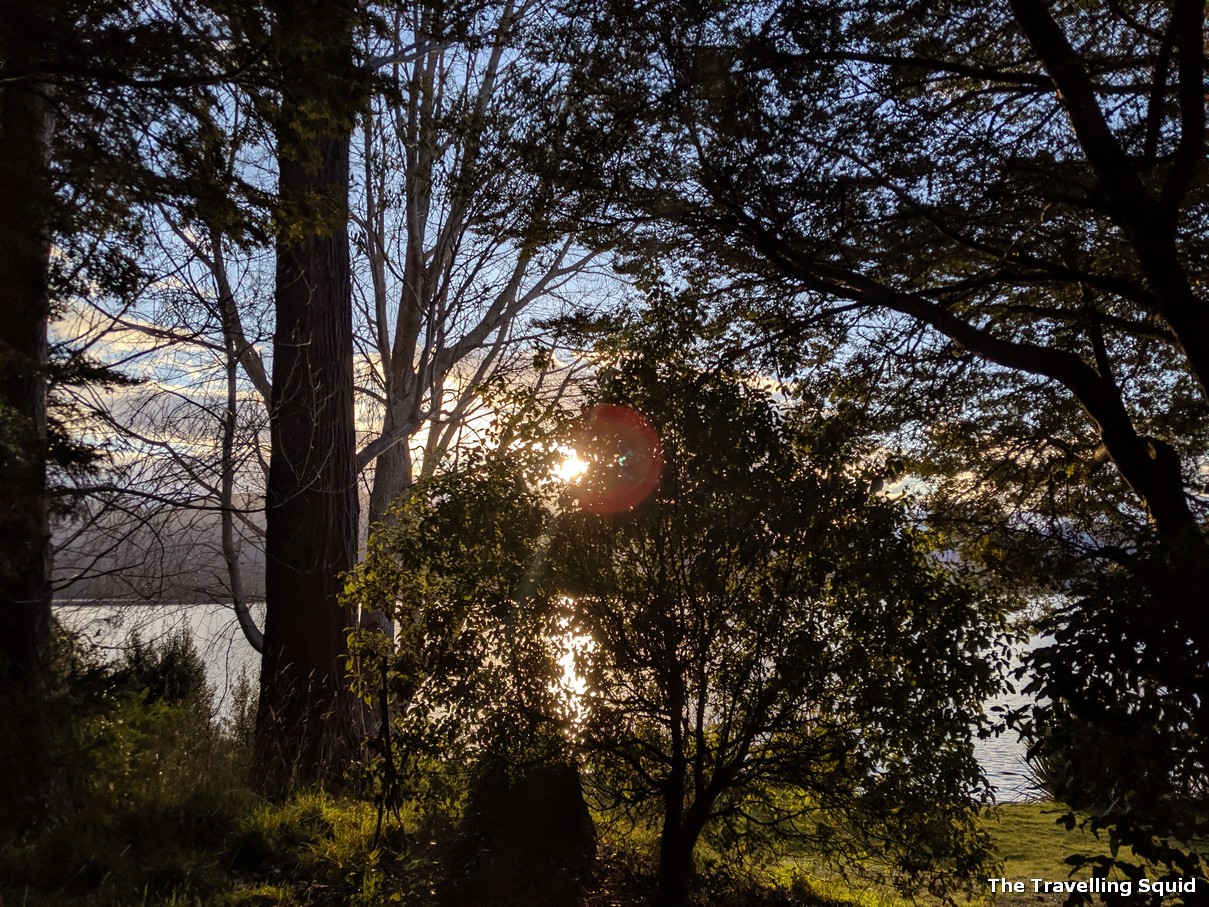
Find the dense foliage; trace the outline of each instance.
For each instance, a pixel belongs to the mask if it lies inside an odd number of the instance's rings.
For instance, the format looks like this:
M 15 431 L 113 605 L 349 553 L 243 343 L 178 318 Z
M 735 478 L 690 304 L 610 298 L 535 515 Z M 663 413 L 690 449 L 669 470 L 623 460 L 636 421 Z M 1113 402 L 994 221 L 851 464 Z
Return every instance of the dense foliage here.
M 965 560 L 1028 595 L 1055 590 L 1071 603 L 1047 626 L 1062 641 L 1035 656 L 1036 689 L 1059 705 L 1033 714 L 1029 729 L 1051 745 L 1072 735 L 1113 741 L 1122 751 L 1110 770 L 1092 758 L 1085 769 L 1122 790 L 1151 790 L 1155 782 L 1185 805 L 1164 820 L 1139 797 L 1099 795 L 1104 820 L 1142 848 L 1188 832 L 1183 819 L 1203 812 L 1204 744 L 1206 734 L 1205 485 L 1209 326 L 1205 317 L 1205 6 L 1195 1 L 1090 4 L 1071 2 L 837 4 L 809 2 L 685 4 L 586 5 L 582 31 L 597 51 L 581 69 L 582 104 L 567 116 L 585 154 L 573 177 L 585 190 L 619 194 L 634 213 L 624 226 L 626 240 L 677 251 L 717 283 L 760 287 L 766 298 L 735 312 L 787 363 L 823 321 L 846 326 L 850 344 L 838 353 L 848 382 L 898 421 L 886 435 L 930 484 L 930 523 L 945 530 Z M 1156 719 L 1166 734 L 1122 733 Z M 1144 601 L 1151 617 L 1130 620 Z
M 392 609 L 405 635 L 388 671 L 401 726 L 417 732 L 453 734 L 470 757 L 552 758 L 560 750 L 581 760 L 590 799 L 611 816 L 659 827 L 660 897 L 668 905 L 685 902 L 696 844 L 707 829 L 721 840 L 754 844 L 762 827 L 819 844 L 842 862 L 940 892 L 983 873 L 990 855 L 973 828 L 973 806 L 986 795 L 970 741 L 983 699 L 996 689 L 991 657 L 997 625 L 990 604 L 933 550 L 928 532 L 912 525 L 904 503 L 870 491 L 869 452 L 853 418 L 815 398 L 777 400 L 756 376 L 714 367 L 687 352 L 696 344 L 689 325 L 662 322 L 661 329 L 637 329 L 610 347 L 595 394 L 600 401 L 641 413 L 659 439 L 662 474 L 648 500 L 615 513 L 581 505 L 607 483 L 627 483 L 644 452 L 600 431 L 575 453 L 588 464 L 584 476 L 556 497 L 546 457 L 507 450 L 418 489 L 376 536 L 372 552 L 349 587 L 360 606 Z

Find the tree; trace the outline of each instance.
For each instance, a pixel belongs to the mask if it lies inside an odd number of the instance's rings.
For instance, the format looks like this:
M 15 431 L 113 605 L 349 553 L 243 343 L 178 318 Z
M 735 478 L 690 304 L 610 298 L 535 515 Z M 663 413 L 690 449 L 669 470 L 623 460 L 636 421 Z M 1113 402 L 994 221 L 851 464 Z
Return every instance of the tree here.
M 336 602 L 337 577 L 355 557 L 357 520 L 352 417 L 352 351 L 347 229 L 348 141 L 367 79 L 353 66 L 353 4 L 337 4 L 333 8 L 215 3 L 166 10 L 168 41 L 178 68 L 151 84 L 181 89 L 173 105 L 148 111 L 149 126 L 132 145 L 136 153 L 150 146 L 139 203 L 166 211 L 174 205 L 191 216 L 175 223 L 186 246 L 195 221 L 202 221 L 215 280 L 220 283 L 223 234 L 254 218 L 216 202 L 223 181 L 212 165 L 223 149 L 214 112 L 222 103 L 210 89 L 241 71 L 255 88 L 263 119 L 274 127 L 278 185 L 273 214 L 276 231 L 276 302 L 266 538 L 268 609 L 257 751 L 265 784 L 274 788 L 295 780 L 322 780 L 331 774 L 333 757 L 345 737 L 351 708 L 340 664 L 348 621 Z M 231 555 L 232 484 L 232 366 L 240 361 L 250 373 L 259 362 L 241 339 L 231 295 L 220 286 L 221 350 L 227 367 L 221 488 L 225 557 Z M 154 15 L 118 10 L 114 41 L 120 48 L 123 25 L 156 22 Z M 97 120 L 78 130 L 85 148 L 100 142 Z M 127 84 L 142 86 L 146 77 L 137 67 L 155 60 L 140 60 Z M 156 334 L 137 312 L 126 320 Z M 156 500 L 155 490 L 136 489 L 137 496 Z M 143 447 L 157 446 L 155 438 L 140 437 Z M 199 215 L 219 214 L 217 227 Z M 158 331 L 160 339 L 171 339 L 171 328 Z M 163 414 L 164 399 L 150 403 Z M 195 242 L 192 252 L 208 251 Z M 119 311 L 128 317 L 129 301 Z
M 72 229 L 61 204 L 64 165 L 57 174 L 52 171 L 52 155 L 71 131 L 56 123 L 61 107 L 84 118 L 95 112 L 96 93 L 81 92 L 77 84 L 56 85 L 62 78 L 56 56 L 70 46 L 83 46 L 88 39 L 72 34 L 80 12 L 67 2 L 32 10 L 8 3 L 4 8 L 0 52 L 8 76 L 0 93 L 3 110 L 0 133 L 0 191 L 5 210 L 0 227 L 0 272 L 6 284 L 6 316 L 0 332 L 0 418 L 3 452 L 4 534 L 18 541 L 0 564 L 0 620 L 5 640 L 0 655 L 0 673 L 6 682 L 37 684 L 49 640 L 50 612 L 50 543 L 47 468 L 53 457 L 51 423 L 48 419 L 49 351 L 46 328 L 52 313 L 51 243 Z M 85 181 L 69 188 L 79 193 L 85 206 L 97 206 L 96 185 Z
M 93 293 L 129 298 L 139 271 L 129 256 L 139 228 L 131 206 L 158 184 L 144 152 L 151 141 L 149 125 L 167 110 L 166 92 L 199 84 L 210 76 L 213 59 L 198 50 L 209 45 L 163 10 L 147 9 L 136 15 L 127 2 L 80 4 L 66 0 L 28 8 L 6 3 L 0 40 L 5 77 L 0 93 L 4 114 L 0 140 L 0 185 L 6 210 L 2 226 L 4 252 L 0 254 L 8 302 L 0 345 L 0 418 L 5 449 L 3 476 L 7 533 L 21 540 L 4 561 L 0 618 L 4 627 L 3 671 L 30 680 L 36 678 L 49 627 L 50 563 L 47 468 L 79 465 L 88 458 L 85 448 L 55 413 L 51 386 L 113 379 L 113 374 L 82 351 L 49 346 L 46 326 L 74 294 Z
M 311 231 L 326 237 L 348 209 L 337 177 L 322 193 L 299 185 L 284 166 L 279 193 L 269 183 L 266 155 L 296 157 L 305 171 L 316 149 L 300 148 L 331 125 L 304 124 L 292 140 L 281 93 L 288 75 L 272 54 L 277 15 L 265 6 L 213 3 L 194 11 L 215 36 L 231 72 L 183 95 L 176 113 L 156 123 L 154 147 L 161 188 L 141 210 L 148 242 L 139 260 L 147 275 L 134 299 L 83 298 L 78 341 L 144 367 L 145 386 L 117 397 L 91 394 L 85 400 L 103 434 L 112 434 L 120 465 L 100 481 L 84 481 L 67 490 L 89 503 L 71 538 L 74 589 L 98 582 L 128 583 L 132 595 L 230 598 L 249 639 L 258 650 L 266 644 L 248 609 L 248 597 L 259 597 L 254 569 L 246 572 L 240 542 L 259 560 L 264 535 L 259 500 L 269 463 L 289 457 L 276 425 L 329 422 L 319 399 L 306 399 L 297 386 L 279 388 L 267 370 L 274 321 L 257 287 L 272 282 L 263 252 L 276 236 L 284 247 Z M 356 457 L 358 471 L 385 457 L 373 475 L 370 518 L 375 519 L 411 473 L 411 438 L 428 423 L 424 460 L 428 468 L 448 453 L 490 384 L 499 394 L 515 374 L 532 368 L 540 333 L 520 330 L 521 310 L 562 291 L 591 257 L 534 229 L 542 214 L 539 186 L 514 208 L 502 203 L 502 191 L 521 192 L 513 147 L 521 138 L 518 87 L 501 75 L 523 69 L 527 29 L 537 29 L 532 5 L 470 5 L 464 11 L 420 5 L 410 12 L 376 7 L 357 17 L 357 68 L 349 49 L 346 97 L 325 97 L 314 120 L 331 114 L 350 133 L 355 115 L 363 115 L 364 154 L 353 265 L 362 297 L 354 366 L 363 420 L 386 417 Z M 287 555 L 335 577 L 346 558 L 304 553 L 289 534 L 305 526 L 327 526 L 333 537 L 344 530 L 327 513 L 301 519 L 310 504 L 282 485 L 312 481 L 282 466 L 274 496 L 300 508 L 268 531 L 275 566 Z M 302 637 L 329 640 L 333 665 L 342 652 L 342 634 L 294 611 L 270 606 L 278 626 L 298 620 Z M 276 341 L 318 360 L 319 344 L 291 342 L 281 322 Z M 294 377 L 302 373 L 285 350 L 270 361 Z M 553 385 L 566 369 L 550 362 L 538 387 Z M 260 440 L 266 424 L 278 452 L 267 457 Z M 202 554 L 206 545 L 221 552 L 225 570 Z M 298 330 L 336 338 L 319 322 Z M 137 541 L 163 556 L 144 560 Z M 272 665 L 300 663 L 277 653 Z
M 361 297 L 366 394 L 380 413 L 381 425 L 359 452 L 360 465 L 374 464 L 368 523 L 377 523 L 418 472 L 429 475 L 451 448 L 460 430 L 474 417 L 484 388 L 534 367 L 532 347 L 544 334 L 528 322 L 535 308 L 548 319 L 572 286 L 597 256 L 596 250 L 583 250 L 549 223 L 559 198 L 551 183 L 530 167 L 521 151 L 527 143 L 556 141 L 527 109 L 526 94 L 543 89 L 558 96 L 558 78 L 539 71 L 534 47 L 542 30 L 559 31 L 549 12 L 533 2 L 419 5 L 408 11 L 387 11 L 389 27 L 370 52 L 394 61 L 382 71 L 383 90 L 375 94 L 364 120 L 355 220 Z M 424 452 L 417 458 L 410 446 L 422 434 Z
M 356 558 L 357 508 L 353 414 L 353 375 L 349 253 L 347 233 L 350 137 L 364 82 L 354 67 L 352 33 L 356 13 L 352 4 L 271 3 L 273 60 L 279 77 L 280 105 L 273 117 L 279 178 L 275 306 L 270 424 L 271 451 L 266 506 L 266 609 L 261 687 L 256 730 L 257 761 L 268 786 L 326 779 L 336 774 L 350 734 L 351 704 L 342 666 L 349 617 L 338 601 L 342 573 L 351 568 Z
M 686 904 L 695 844 L 711 824 L 753 831 L 761 822 L 817 842 L 839 858 L 877 848 L 898 882 L 917 891 L 923 881 L 937 891 L 976 874 L 987 851 L 970 824 L 981 783 L 969 740 L 983 698 L 995 686 L 988 658 L 996 625 L 987 605 L 929 550 L 928 535 L 910 524 L 904 504 L 870 492 L 868 472 L 878 465 L 861 440 L 859 414 L 829 409 L 802 384 L 803 399 L 779 406 L 758 376 L 704 364 L 689 352 L 694 340 L 673 328 L 649 340 L 628 338 L 600 380 L 599 399 L 631 407 L 648 419 L 662 444 L 662 475 L 649 501 L 607 516 L 586 508 L 564 519 L 551 557 L 575 632 L 589 639 L 582 657 L 589 698 L 580 742 L 609 798 L 639 811 L 653 805 L 660 825 L 659 886 L 662 903 Z M 627 442 L 620 456 L 608 430 L 576 449 L 606 485 L 636 456 Z M 667 308 L 691 306 L 669 296 Z
M 70 390 L 77 429 L 107 439 L 105 468 L 55 490 L 76 501 L 71 518 L 56 525 L 56 596 L 139 599 L 157 603 L 230 601 L 250 643 L 259 651 L 261 634 L 252 617 L 250 601 L 263 601 L 263 495 L 268 455 L 267 421 L 271 390 L 259 351 L 271 336 L 271 321 L 265 317 L 249 340 L 242 327 L 271 296 L 271 274 L 264 274 L 267 251 L 257 245 L 247 259 L 229 267 L 233 243 L 215 232 L 205 237 L 173 221 L 167 201 L 145 215 L 146 238 L 137 260 L 144 275 L 134 298 L 118 302 L 107 296 L 83 296 L 64 315 L 72 324 L 66 345 L 100 351 L 138 381 L 113 393 L 95 385 Z
M 351 590 L 377 603 L 394 602 L 402 626 L 415 626 L 429 656 L 422 666 L 408 660 L 410 721 L 427 716 L 440 727 L 461 721 L 480 748 L 495 735 L 555 728 L 588 765 L 598 802 L 652 820 L 660 827 L 659 887 L 661 904 L 687 904 L 696 844 L 707 830 L 767 827 L 818 842 L 839 858 L 877 849 L 897 882 L 941 891 L 980 872 L 989 852 L 971 820 L 983 786 L 970 742 L 982 699 L 996 687 L 988 652 L 995 642 L 995 611 L 930 550 L 926 532 L 911 525 L 903 504 L 869 492 L 870 457 L 852 412 L 829 412 L 817 398 L 779 406 L 758 376 L 708 362 L 696 337 L 692 302 L 668 296 L 661 326 L 614 333 L 619 339 L 600 355 L 599 405 L 573 435 L 587 472 L 553 505 L 549 464 L 518 469 L 503 452 L 481 471 L 419 487 L 397 526 L 381 535 Z M 586 687 L 579 702 L 559 700 L 548 674 L 558 646 L 571 646 Z
M 66 0 L 31 6 L 5 2 L 0 12 L 0 198 L 5 212 L 0 217 L 0 276 L 4 281 L 4 316 L 0 334 L 0 533 L 12 541 L 0 563 L 0 693 L 5 701 L 0 757 L 7 778 L 5 821 L 43 818 L 50 799 L 64 795 L 62 753 L 55 745 L 54 716 L 47 706 L 50 615 L 51 512 L 63 513 L 64 487 L 97 462 L 96 440 L 82 437 L 63 388 L 125 381 L 83 349 L 48 341 L 47 327 L 72 298 L 97 293 L 129 300 L 140 276 L 130 253 L 137 246 L 139 221 L 133 206 L 160 184 L 145 152 L 153 142 L 151 125 L 171 107 L 166 96 L 209 78 L 213 58 L 198 49 L 212 47 L 162 9 L 120 2 L 82 4 Z
M 31 75 L 48 62 L 46 51 L 33 36 L 44 34 L 55 13 L 5 3 L 0 30 L 0 53 L 5 65 L 32 73 L 26 80 L 8 84 L 0 92 L 0 206 L 0 276 L 6 289 L 5 315 L 0 332 L 0 443 L 3 463 L 4 537 L 16 540 L 17 548 L 7 553 L 0 568 L 0 634 L 3 638 L 0 666 L 5 685 L 30 682 L 41 674 L 49 637 L 50 610 L 48 513 L 46 497 L 46 325 L 49 314 L 49 266 L 51 226 L 46 215 L 52 193 L 49 164 L 53 116 L 46 83 Z
M 1206 422 L 1204 260 L 1204 5 L 1196 2 L 1085 5 L 1018 0 L 998 7 L 959 3 L 838 7 L 822 3 L 723 4 L 699 13 L 676 3 L 602 13 L 597 22 L 603 48 L 585 68 L 580 119 L 590 154 L 576 178 L 603 172 L 653 225 L 651 239 L 666 242 L 666 230 L 708 267 L 726 266 L 725 280 L 767 286 L 775 301 L 751 308 L 755 322 L 792 349 L 823 318 L 844 315 L 854 332 L 899 355 L 877 365 L 889 385 L 928 380 L 944 397 L 905 396 L 924 439 L 951 444 L 965 423 L 996 431 L 965 438 L 945 490 L 976 505 L 932 518 L 996 516 L 998 541 L 1022 537 L 1059 557 L 1048 578 L 1077 602 L 1064 623 L 1081 642 L 1041 663 L 1054 695 L 1101 675 L 1092 645 L 1110 624 L 1127 635 L 1114 666 L 1115 689 L 1169 691 L 1174 730 L 1209 740 L 1204 692 L 1209 623 L 1199 592 L 1206 580 L 1202 465 Z M 1162 761 L 1168 798 L 1196 797 L 1209 751 L 1202 745 L 1191 755 L 1137 735 L 1138 762 Z M 1104 589 L 1104 579 L 1143 594 L 1163 632 L 1117 621 L 1122 595 Z M 949 523 L 973 561 L 984 526 Z M 1100 696 L 1080 696 L 1077 718 L 1093 723 L 1107 719 Z M 1118 807 L 1162 829 L 1162 812 L 1138 800 Z M 977 485 L 1010 492 L 1012 501 L 988 501 Z
M 546 354 L 548 332 L 529 323 L 525 313 L 540 306 L 547 317 L 593 258 L 546 228 L 540 178 L 523 172 L 516 146 L 539 127 L 525 117 L 523 83 L 531 77 L 532 34 L 546 23 L 532 3 L 400 8 L 378 7 L 356 36 L 363 76 L 374 84 L 364 103 L 353 148 L 352 249 L 355 402 L 358 430 L 357 466 L 368 492 L 367 524 L 376 522 L 415 472 L 429 472 L 461 444 L 469 422 L 485 423 L 486 397 L 512 393 L 515 379 L 528 383 L 536 361 L 546 361 L 534 393 L 556 395 L 567 369 Z M 126 362 L 140 365 L 150 380 L 135 394 L 86 401 L 120 446 L 132 451 L 125 474 L 85 488 L 104 495 L 108 516 L 95 507 L 70 543 L 81 552 L 72 561 L 86 567 L 89 550 L 124 548 L 123 529 L 145 536 L 152 523 L 195 526 L 187 546 L 195 553 L 210 527 L 227 569 L 205 571 L 214 600 L 230 599 L 254 647 L 260 638 L 246 601 L 264 597 L 255 569 L 263 554 L 258 456 L 268 469 L 259 438 L 272 397 L 268 352 L 272 325 L 267 259 L 273 191 L 262 166 L 270 144 L 264 114 L 272 105 L 274 77 L 256 68 L 236 82 L 211 87 L 190 100 L 190 118 L 165 125 L 163 166 L 178 191 L 147 212 L 149 244 L 140 262 L 150 277 L 135 304 L 115 310 L 108 299 L 89 299 L 81 341 L 120 350 Z M 233 14 L 227 26 L 233 46 L 253 49 L 267 39 L 255 15 L 245 23 Z M 148 588 L 173 590 L 176 576 L 159 583 L 137 566 L 137 549 L 121 566 Z M 153 485 L 159 513 L 149 514 L 147 486 Z M 222 514 L 221 544 L 209 510 Z
M 1199 370 L 1183 350 L 1197 343 L 1168 331 L 1155 285 L 1194 284 L 1198 251 L 1176 225 L 1194 223 L 1202 205 L 1194 180 L 1200 101 L 1188 102 L 1190 78 L 1200 87 L 1199 20 L 1187 22 L 1187 3 L 1168 21 L 1158 5 L 1144 24 L 1105 7 L 1094 29 L 1085 17 L 1079 27 L 1099 36 L 1085 59 L 1074 59 L 1089 106 L 1106 97 L 1138 98 L 1116 132 L 1102 136 L 1133 172 L 1129 180 L 1108 179 L 1095 155 L 1111 149 L 1084 147 L 1090 125 L 1068 133 L 1055 123 L 1064 108 L 1033 46 L 1042 30 L 1055 42 L 1066 43 L 1041 4 L 1014 4 L 1016 19 L 999 23 L 1015 38 L 1006 46 L 975 48 L 986 26 L 982 10 L 956 5 L 921 26 L 914 16 L 886 16 L 873 4 L 845 15 L 808 3 L 784 3 L 750 20 L 733 4 L 713 20 L 687 20 L 664 8 L 653 14 L 675 24 L 653 32 L 649 51 L 665 59 L 669 75 L 649 88 L 652 118 L 668 120 L 680 143 L 660 181 L 637 153 L 625 174 L 646 212 L 668 214 L 713 251 L 727 237 L 741 242 L 723 253 L 742 271 L 787 277 L 802 296 L 869 312 L 900 312 L 1003 369 L 1023 372 L 1063 386 L 1093 419 L 1106 451 L 1168 544 L 1199 546 L 1199 534 L 1169 442 L 1145 437 L 1128 405 L 1139 390 L 1134 375 L 1113 372 L 1143 349 L 1171 367 L 1175 394 L 1179 369 Z M 1153 228 L 1130 227 L 1117 190 L 1126 183 L 1149 214 Z M 1175 85 L 1169 85 L 1172 43 L 1183 46 L 1189 27 L 1195 34 Z M 1166 246 L 1164 265 L 1140 263 L 1154 244 Z M 1074 87 L 1060 93 L 1069 108 Z M 1104 116 L 1088 107 L 1076 116 Z M 1111 87 L 1117 72 L 1126 87 Z

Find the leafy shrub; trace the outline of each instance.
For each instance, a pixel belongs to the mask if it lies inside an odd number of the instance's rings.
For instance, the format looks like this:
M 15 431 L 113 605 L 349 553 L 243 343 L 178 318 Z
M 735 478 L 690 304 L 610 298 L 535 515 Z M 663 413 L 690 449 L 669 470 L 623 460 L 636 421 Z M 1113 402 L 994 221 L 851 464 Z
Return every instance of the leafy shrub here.
M 39 822 L 0 844 L 0 873 L 14 897 L 36 904 L 41 897 L 53 902 L 89 897 L 120 903 L 204 896 L 224 885 L 224 871 L 213 849 L 231 835 L 248 800 L 235 749 L 213 721 L 213 695 L 206 683 L 204 665 L 189 637 L 182 632 L 154 645 L 134 638 L 117 663 L 104 662 L 65 635 L 56 639 L 55 676 L 41 719 L 46 735 L 43 764 L 27 767 L 52 779 Z

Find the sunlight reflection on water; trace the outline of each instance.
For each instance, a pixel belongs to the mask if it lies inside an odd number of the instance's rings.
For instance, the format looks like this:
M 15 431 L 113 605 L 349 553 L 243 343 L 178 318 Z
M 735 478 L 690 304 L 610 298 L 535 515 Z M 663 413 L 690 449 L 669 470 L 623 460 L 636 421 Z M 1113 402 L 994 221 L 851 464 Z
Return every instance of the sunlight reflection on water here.
M 219 604 L 154 605 L 145 603 L 64 602 L 55 604 L 55 615 L 68 630 L 81 634 L 103 657 L 117 657 L 132 632 L 138 632 L 143 641 L 157 641 L 183 628 L 190 632 L 205 662 L 209 682 L 214 686 L 220 718 L 230 716 L 232 689 L 242 670 L 255 683 L 259 673 L 259 657 L 242 635 L 230 605 Z M 1037 798 L 1039 793 L 1030 779 L 1024 756 L 1026 748 L 1011 730 L 997 737 L 976 741 L 975 752 L 1001 803 Z M 575 672 L 573 651 L 588 644 L 586 638 L 570 635 L 563 642 L 559 661 L 564 673 L 558 686 L 574 724 L 578 723 L 585 683 Z M 996 705 L 1014 708 L 1027 704 L 1030 699 L 1018 693 L 1005 695 L 985 704 L 988 711 Z M 259 623 L 263 613 L 257 613 Z
M 1045 795 L 1037 788 L 1025 758 L 1027 747 L 1013 730 L 1005 730 L 1001 735 L 975 741 L 975 754 L 996 791 L 996 797 L 999 802 L 1014 802 L 1041 798 Z M 1019 692 L 1026 682 L 1012 680 L 1016 693 L 1005 692 L 984 704 L 988 716 L 994 721 L 1001 721 L 1003 712 L 992 711 L 996 706 L 1008 712 L 1031 704 L 1034 699 Z M 1033 639 L 1018 648 L 1009 670 L 1014 670 L 1019 666 L 1021 658 L 1038 644 L 1039 639 Z

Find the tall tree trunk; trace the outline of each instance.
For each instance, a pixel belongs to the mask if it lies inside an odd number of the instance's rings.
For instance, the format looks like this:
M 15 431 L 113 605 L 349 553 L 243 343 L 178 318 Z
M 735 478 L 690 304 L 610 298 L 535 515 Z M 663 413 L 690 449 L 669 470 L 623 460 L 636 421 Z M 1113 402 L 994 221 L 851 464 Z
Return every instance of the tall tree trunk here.
M 48 166 L 52 114 L 47 85 L 32 79 L 10 81 L 0 89 L 0 294 L 0 483 L 0 537 L 6 541 L 0 556 L 0 689 L 37 685 L 50 635 L 50 551 L 46 489 L 46 376 L 49 254 L 50 250 L 48 216 L 52 204 Z M 37 38 L 46 32 L 46 8 L 5 1 L 0 7 L 0 66 L 18 72 L 36 71 L 38 61 Z
M 357 522 L 355 473 L 350 263 L 347 230 L 349 139 L 356 104 L 351 35 L 353 8 L 349 3 L 277 0 L 275 42 L 281 80 L 281 108 L 276 126 L 280 215 L 277 255 L 271 418 L 271 456 L 266 506 L 266 613 L 260 699 L 256 726 L 256 753 L 262 781 L 272 790 L 298 783 L 323 782 L 338 776 L 353 725 L 354 701 L 346 686 L 343 667 L 349 618 L 338 602 L 342 574 L 355 563 Z
M 372 532 L 375 525 L 389 518 L 389 507 L 412 485 L 413 479 L 410 444 L 411 433 L 415 430 L 416 420 L 404 421 L 404 417 L 396 415 L 396 411 L 403 408 L 395 398 L 391 397 L 387 399 L 387 411 L 383 426 L 383 436 L 389 436 L 397 432 L 403 433 L 400 440 L 379 454 L 375 462 L 375 469 L 369 502 L 368 519 L 368 531 Z M 363 629 L 379 631 L 392 640 L 395 635 L 395 623 L 391 614 L 383 611 L 364 611 L 356 615 L 358 626 Z
M 20 830 L 45 819 L 46 799 L 55 786 L 49 724 L 43 707 L 50 625 L 50 539 L 46 496 L 47 389 L 46 376 L 50 215 L 53 203 L 48 165 L 53 115 L 47 94 L 49 86 L 32 77 L 0 83 L 0 538 L 4 542 L 0 552 L 0 778 L 0 826 Z M 57 4 L 23 4 L 0 1 L 0 70 L 36 73 L 43 51 L 38 40 L 47 33 L 46 21 L 57 12 Z
M 666 821 L 661 833 L 657 879 L 657 892 L 656 903 L 661 907 L 687 907 L 692 868 L 693 843 L 686 841 L 678 822 Z
M 387 412 L 383 425 L 383 435 L 390 435 L 400 431 L 404 432 L 399 441 L 381 453 L 377 458 L 369 505 L 369 520 L 370 526 L 385 519 L 390 506 L 413 484 L 412 454 L 409 442 L 418 425 L 418 419 L 401 414 L 407 402 L 390 399 L 387 405 Z
M 673 718 L 671 726 L 671 757 L 668 774 L 663 784 L 662 794 L 664 803 L 657 874 L 657 888 L 656 903 L 661 907 L 687 907 L 692 870 L 692 856 L 697 836 L 688 826 L 689 811 L 685 807 L 689 783 L 684 729 L 680 719 L 686 708 L 686 692 L 681 674 L 678 670 L 671 673 L 668 691 L 668 712 Z M 670 663 L 677 664 L 673 640 L 676 635 L 665 628 Z

